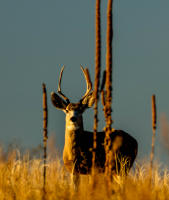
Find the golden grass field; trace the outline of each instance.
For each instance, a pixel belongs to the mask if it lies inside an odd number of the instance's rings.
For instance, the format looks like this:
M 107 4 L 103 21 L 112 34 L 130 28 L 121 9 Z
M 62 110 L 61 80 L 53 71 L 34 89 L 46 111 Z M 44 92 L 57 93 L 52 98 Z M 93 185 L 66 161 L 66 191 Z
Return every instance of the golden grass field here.
M 136 161 L 134 166 L 127 177 L 115 177 L 113 182 L 111 186 L 111 193 L 108 197 L 107 192 L 107 188 L 104 179 L 104 175 L 98 174 L 96 178 L 97 182 L 95 190 L 92 189 L 90 178 L 89 176 L 82 176 L 81 179 L 79 190 L 76 194 L 71 183 L 71 178 L 64 168 L 60 159 L 49 158 L 47 165 L 47 176 L 46 199 L 51 200 L 57 200 L 62 199 L 66 200 L 73 199 L 81 200 L 96 199 L 100 200 L 104 199 L 123 200 L 155 200 L 164 200 L 169 199 L 169 173 L 167 169 L 162 171 L 159 165 L 155 163 L 154 172 L 154 178 L 151 186 L 149 179 L 149 162 L 144 162 L 144 161 L 137 163 Z M 1 155 L 0 168 L 0 200 L 39 200 L 43 199 L 43 160 L 35 158 L 30 159 L 29 152 L 22 156 L 20 156 L 20 152 L 17 150 L 12 150 L 5 158 Z

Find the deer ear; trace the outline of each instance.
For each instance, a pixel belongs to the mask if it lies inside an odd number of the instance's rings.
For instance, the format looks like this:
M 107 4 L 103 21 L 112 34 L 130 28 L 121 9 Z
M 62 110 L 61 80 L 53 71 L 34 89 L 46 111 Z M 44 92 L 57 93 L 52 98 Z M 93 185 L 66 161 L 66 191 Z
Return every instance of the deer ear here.
M 55 93 L 53 91 L 51 94 L 51 100 L 53 104 L 56 108 L 61 110 L 65 110 L 67 106 L 67 103 Z
M 95 101 L 94 92 L 93 90 L 92 92 L 83 99 L 82 104 L 86 106 L 84 107 L 88 107 L 88 108 L 92 107 Z

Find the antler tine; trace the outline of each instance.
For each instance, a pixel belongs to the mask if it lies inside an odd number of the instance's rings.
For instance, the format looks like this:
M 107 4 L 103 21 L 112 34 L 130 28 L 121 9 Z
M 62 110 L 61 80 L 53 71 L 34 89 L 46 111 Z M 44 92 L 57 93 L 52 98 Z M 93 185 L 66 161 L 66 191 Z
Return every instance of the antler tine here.
M 90 77 L 90 76 L 88 68 L 85 68 L 85 69 L 81 66 L 82 71 L 84 75 L 86 82 L 86 91 L 84 95 L 81 99 L 80 101 L 81 101 L 89 94 L 92 89 L 92 83 Z
M 62 97 L 66 100 L 67 104 L 71 103 L 70 102 L 68 98 L 61 92 L 61 82 L 64 68 L 64 65 L 61 70 L 59 79 L 58 90 L 57 91 L 60 95 Z

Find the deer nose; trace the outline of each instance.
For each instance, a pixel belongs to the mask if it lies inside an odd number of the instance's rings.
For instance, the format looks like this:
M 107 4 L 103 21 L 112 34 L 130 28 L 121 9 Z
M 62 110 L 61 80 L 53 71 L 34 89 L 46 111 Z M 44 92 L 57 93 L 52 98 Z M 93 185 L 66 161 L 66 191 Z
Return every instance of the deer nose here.
M 71 117 L 71 119 L 69 119 L 73 122 L 76 122 L 77 120 L 77 118 L 75 117 Z

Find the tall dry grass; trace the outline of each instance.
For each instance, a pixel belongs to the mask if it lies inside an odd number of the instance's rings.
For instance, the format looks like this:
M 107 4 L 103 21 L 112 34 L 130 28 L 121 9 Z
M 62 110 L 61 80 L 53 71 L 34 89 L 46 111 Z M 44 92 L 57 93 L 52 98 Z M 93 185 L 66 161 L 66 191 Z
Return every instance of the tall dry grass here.
M 106 43 L 106 86 L 106 99 L 105 103 L 106 121 L 106 128 L 105 147 L 106 156 L 105 167 L 105 173 L 109 176 L 111 177 L 112 169 L 112 164 L 111 166 L 112 161 L 112 157 L 113 153 L 110 149 L 111 149 L 111 142 L 110 135 L 112 132 L 112 127 L 111 129 L 112 123 L 112 119 L 111 115 L 112 109 L 112 47 L 113 29 L 113 23 L 112 16 L 113 16 L 112 12 L 113 0 L 108 0 L 107 11 L 107 24 Z
M 56 200 L 61 199 L 66 200 L 70 200 L 74 199 L 79 200 L 104 200 L 102 199 L 127 200 L 154 200 L 156 199 L 161 200 L 165 200 L 169 199 L 169 171 L 166 169 L 162 171 L 160 167 L 156 163 L 154 166 L 154 176 L 152 181 L 152 185 L 150 187 L 149 180 L 149 163 L 148 160 L 146 165 L 144 160 L 144 162 L 136 165 L 135 170 L 130 172 L 130 173 L 127 177 L 123 176 L 116 176 L 113 181 L 111 185 L 111 196 L 107 197 L 107 191 L 105 182 L 103 174 L 96 174 L 97 184 L 94 190 L 92 189 L 89 176 L 81 176 L 79 191 L 76 193 L 74 192 L 73 187 L 71 183 L 71 178 L 69 174 L 65 170 L 60 159 L 59 160 L 57 155 L 57 159 L 52 159 L 47 161 L 46 188 L 46 199 L 51 200 Z M 0 200 L 43 200 L 43 159 L 30 159 L 29 153 L 21 156 L 19 151 L 15 150 L 9 153 L 8 158 L 0 160 Z M 1 153 L 4 151 L 2 149 Z
M 93 147 L 92 164 L 92 173 L 94 177 L 95 169 L 96 151 L 95 152 L 97 145 L 96 141 L 97 139 L 98 120 L 98 107 L 99 91 L 100 79 L 101 61 L 101 28 L 100 5 L 100 0 L 96 0 L 96 34 L 95 32 L 96 37 L 96 41 L 95 46 L 96 50 L 95 55 L 95 74 L 94 91 L 95 98 L 94 109 L 94 118 L 93 135 Z
M 43 167 L 43 187 L 44 197 L 43 199 L 45 200 L 46 192 L 46 168 L 47 152 L 47 147 L 48 131 L 47 127 L 48 125 L 48 114 L 47 99 L 47 95 L 46 86 L 43 82 L 42 86 L 43 94 L 43 148 L 44 152 L 43 159 L 44 164 Z
M 157 118 L 156 103 L 156 96 L 154 95 L 152 95 L 152 133 L 153 131 L 152 140 L 152 145 L 150 157 L 150 175 L 152 179 L 153 165 L 155 150 L 155 138 L 157 123 Z

